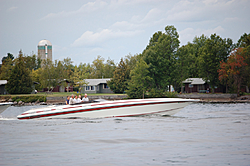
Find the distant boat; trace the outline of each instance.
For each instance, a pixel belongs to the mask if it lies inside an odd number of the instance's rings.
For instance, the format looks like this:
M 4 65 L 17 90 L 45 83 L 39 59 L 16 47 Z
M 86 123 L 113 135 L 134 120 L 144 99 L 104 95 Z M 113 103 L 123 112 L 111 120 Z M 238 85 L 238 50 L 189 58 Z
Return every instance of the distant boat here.
M 119 117 L 138 116 L 151 114 L 166 115 L 170 116 L 178 112 L 186 106 L 198 100 L 191 99 L 171 98 L 154 98 L 150 99 L 134 99 L 126 100 L 106 101 L 98 103 L 92 103 L 72 105 L 56 106 L 52 106 L 41 108 L 36 109 L 32 109 L 21 114 L 16 117 L 21 120 L 26 119 L 30 119 L 53 118 L 98 118 Z
M 0 113 L 1 113 L 7 109 L 7 108 L 13 104 L 13 102 L 2 102 L 4 103 L 0 103 Z

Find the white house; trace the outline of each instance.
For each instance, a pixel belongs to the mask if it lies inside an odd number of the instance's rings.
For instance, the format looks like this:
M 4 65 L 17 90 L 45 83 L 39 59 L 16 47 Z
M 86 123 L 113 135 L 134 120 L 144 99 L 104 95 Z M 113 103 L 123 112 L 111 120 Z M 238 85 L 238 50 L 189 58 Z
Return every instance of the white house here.
M 104 79 L 86 79 L 84 80 L 87 85 L 85 85 L 81 86 L 81 93 L 113 93 L 112 89 L 111 91 L 107 84 L 107 81 L 110 81 L 110 78 L 106 78 Z

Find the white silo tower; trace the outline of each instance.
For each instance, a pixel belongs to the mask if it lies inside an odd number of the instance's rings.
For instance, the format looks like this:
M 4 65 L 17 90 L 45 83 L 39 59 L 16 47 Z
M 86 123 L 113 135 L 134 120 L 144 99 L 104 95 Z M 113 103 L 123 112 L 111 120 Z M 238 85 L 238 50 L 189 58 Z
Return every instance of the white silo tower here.
M 45 39 L 43 40 L 41 40 L 38 44 L 38 56 L 41 60 L 46 59 L 50 59 L 52 62 L 52 46 L 51 42 Z

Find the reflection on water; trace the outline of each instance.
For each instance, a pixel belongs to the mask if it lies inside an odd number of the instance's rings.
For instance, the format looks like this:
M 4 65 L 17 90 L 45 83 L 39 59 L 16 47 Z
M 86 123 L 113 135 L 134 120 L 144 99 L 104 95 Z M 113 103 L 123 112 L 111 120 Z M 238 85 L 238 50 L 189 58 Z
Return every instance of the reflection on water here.
M 249 165 L 250 161 L 250 104 L 191 104 L 175 115 L 170 117 L 165 117 L 153 115 L 149 116 L 136 117 L 94 119 L 52 119 L 30 120 L 17 120 L 16 116 L 29 109 L 42 106 L 10 107 L 0 115 L 0 165 L 101 165 L 194 165 Z

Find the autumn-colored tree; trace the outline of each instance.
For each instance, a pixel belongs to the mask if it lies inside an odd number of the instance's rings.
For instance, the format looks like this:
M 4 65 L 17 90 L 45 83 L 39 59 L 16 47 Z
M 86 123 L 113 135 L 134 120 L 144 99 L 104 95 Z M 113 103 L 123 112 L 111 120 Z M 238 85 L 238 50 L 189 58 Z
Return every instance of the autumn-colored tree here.
M 237 48 L 231 53 L 227 60 L 227 62 L 221 61 L 220 64 L 220 69 L 218 70 L 219 76 L 219 80 L 222 82 L 224 82 L 233 88 L 235 88 L 237 91 L 238 96 L 240 92 L 240 87 L 241 87 L 244 76 L 244 70 L 246 69 L 245 66 L 249 65 L 245 62 L 245 58 L 242 56 L 243 50 L 243 48 Z

